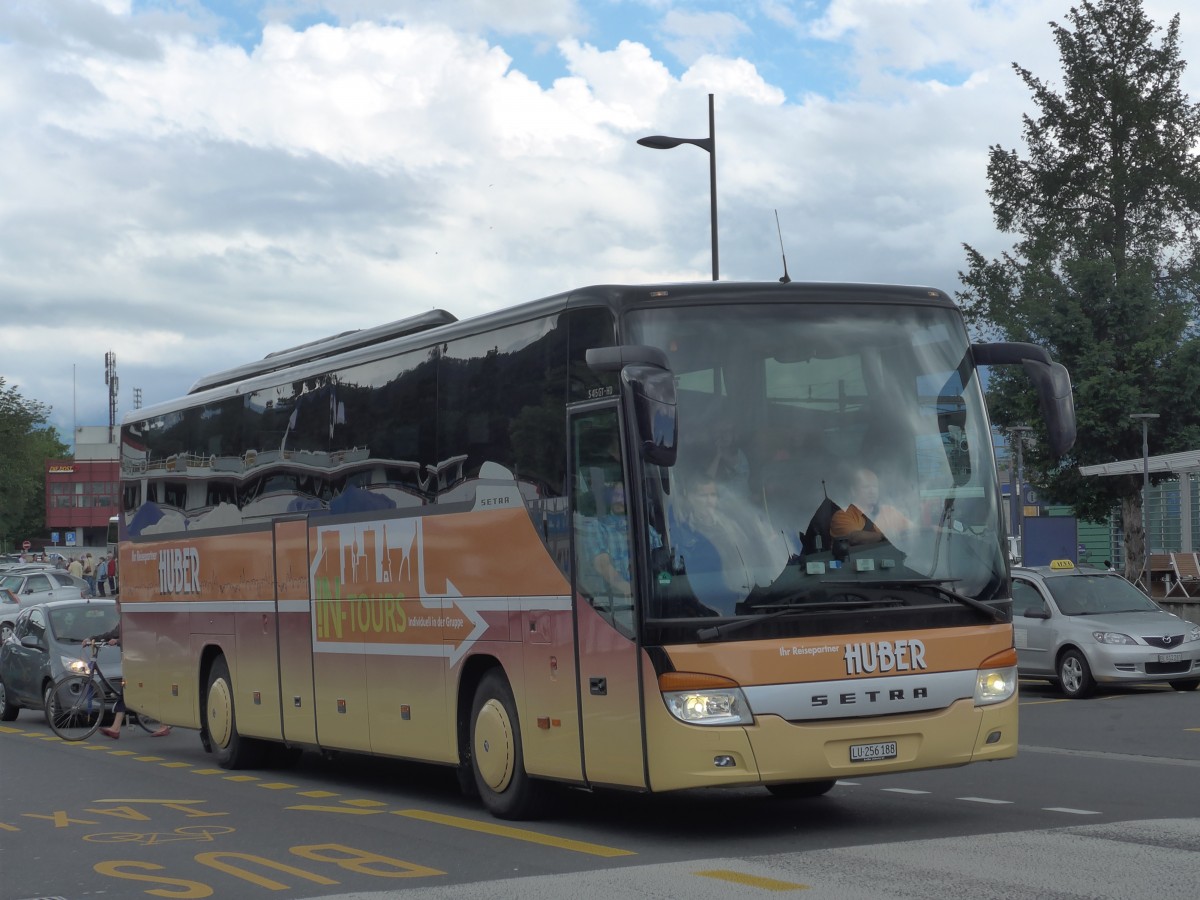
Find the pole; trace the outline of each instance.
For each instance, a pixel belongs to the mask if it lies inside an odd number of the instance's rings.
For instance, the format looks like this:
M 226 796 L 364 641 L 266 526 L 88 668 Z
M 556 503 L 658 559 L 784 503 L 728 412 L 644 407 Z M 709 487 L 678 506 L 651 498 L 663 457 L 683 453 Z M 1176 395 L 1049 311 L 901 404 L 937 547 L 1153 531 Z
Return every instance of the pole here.
M 1014 447 L 1016 454 L 1016 467 L 1015 482 L 1012 486 L 1013 512 L 1012 526 L 1014 535 L 1017 539 L 1021 563 L 1023 565 L 1027 564 L 1024 549 L 1023 456 L 1023 444 L 1026 434 L 1032 432 L 1032 426 L 1018 425 L 1010 428 Z
M 710 161 L 710 192 L 712 263 L 712 278 L 714 282 L 719 280 L 717 210 L 716 157 L 714 96 L 711 92 L 708 96 L 709 126 L 709 139 L 708 146 Z
M 1143 484 L 1141 503 L 1141 522 L 1143 529 L 1143 552 L 1137 582 L 1142 584 L 1147 595 L 1151 594 L 1150 578 L 1147 574 L 1150 552 L 1147 505 L 1149 482 L 1148 457 L 1148 426 L 1149 420 L 1159 418 L 1159 414 L 1153 413 L 1130 414 L 1130 418 L 1141 420 L 1142 430 Z
M 1144 584 L 1148 594 L 1150 593 L 1150 586 L 1146 576 L 1146 572 L 1150 550 L 1150 545 L 1148 529 L 1148 516 L 1147 505 L 1149 481 L 1148 474 L 1148 419 L 1142 418 L 1142 424 L 1143 483 L 1141 516 L 1143 528 L 1143 551 L 1142 564 L 1138 580 Z

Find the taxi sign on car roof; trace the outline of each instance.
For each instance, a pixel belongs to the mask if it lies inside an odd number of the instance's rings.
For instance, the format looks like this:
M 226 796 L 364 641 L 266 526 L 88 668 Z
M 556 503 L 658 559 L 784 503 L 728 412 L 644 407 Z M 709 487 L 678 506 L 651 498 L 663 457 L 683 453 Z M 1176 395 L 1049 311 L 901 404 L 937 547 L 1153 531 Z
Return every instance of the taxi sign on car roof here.
M 1053 570 L 1070 570 L 1076 568 L 1070 559 L 1059 559 L 1057 560 L 1052 560 L 1049 565 L 1049 568 Z

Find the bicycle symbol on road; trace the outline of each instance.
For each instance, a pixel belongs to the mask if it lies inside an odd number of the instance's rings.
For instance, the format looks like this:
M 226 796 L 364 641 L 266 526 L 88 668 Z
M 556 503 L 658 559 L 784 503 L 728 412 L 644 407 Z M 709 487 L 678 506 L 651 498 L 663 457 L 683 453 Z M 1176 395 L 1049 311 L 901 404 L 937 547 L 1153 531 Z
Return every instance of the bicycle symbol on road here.
M 179 827 L 170 832 L 137 833 L 133 832 L 112 832 L 98 833 L 84 836 L 84 840 L 91 842 L 106 843 L 135 843 L 145 845 L 151 845 L 183 841 L 193 841 L 210 842 L 217 836 L 235 832 L 235 828 L 227 826 L 205 825 Z

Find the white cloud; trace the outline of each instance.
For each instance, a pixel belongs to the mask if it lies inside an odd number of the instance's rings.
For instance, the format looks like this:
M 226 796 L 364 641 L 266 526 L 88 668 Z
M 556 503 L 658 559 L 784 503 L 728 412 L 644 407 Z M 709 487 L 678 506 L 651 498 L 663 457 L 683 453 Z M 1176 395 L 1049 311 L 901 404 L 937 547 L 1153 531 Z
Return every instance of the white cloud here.
M 54 404 L 60 425 L 78 401 L 80 423 L 107 421 L 102 354 L 116 351 L 126 411 L 135 385 L 152 404 L 185 390 L 197 377 L 313 338 L 441 307 L 463 317 L 588 283 L 709 278 L 708 154 L 694 146 L 654 152 L 634 143 L 644 134 L 707 135 L 707 93 L 716 94 L 721 271 L 727 279 L 775 279 L 781 272 L 773 210 L 778 208 L 793 278 L 926 282 L 953 291 L 964 240 L 992 253 L 1012 242 L 993 230 L 984 175 L 989 144 L 1020 147 L 1020 115 L 1033 107 L 1010 62 L 1053 76 L 1059 68 L 1046 20 L 1062 20 L 1067 5 L 1033 0 L 953 1 L 832 0 L 805 52 L 831 44 L 825 65 L 854 74 L 837 93 L 789 96 L 757 56 L 774 33 L 743 31 L 748 5 L 716 2 L 686 16 L 660 4 L 674 33 L 698 38 L 683 70 L 653 50 L 656 34 L 636 33 L 605 43 L 588 38 L 580 3 L 543 1 L 513 4 L 505 24 L 494 20 L 505 3 L 325 2 L 343 21 L 299 29 L 265 8 L 266 27 L 249 49 L 214 38 L 213 21 L 133 11 L 126 1 L 0 4 L 0 156 L 13 176 L 0 194 L 0 373 L 30 397 Z M 565 75 L 544 86 L 527 76 L 516 43 L 495 36 L 503 30 L 554 41 Z M 780 25 L 779 53 L 791 52 L 807 7 L 775 0 L 759 9 Z M 1200 16 L 1185 16 L 1183 57 L 1194 47 Z M 1165 26 L 1170 0 L 1147 0 L 1148 11 Z M 1200 100 L 1200 66 L 1191 66 L 1184 87 Z M 608 1 L 586 7 L 589 16 L 629 9 Z M 317 4 L 276 4 L 279 12 L 316 11 Z

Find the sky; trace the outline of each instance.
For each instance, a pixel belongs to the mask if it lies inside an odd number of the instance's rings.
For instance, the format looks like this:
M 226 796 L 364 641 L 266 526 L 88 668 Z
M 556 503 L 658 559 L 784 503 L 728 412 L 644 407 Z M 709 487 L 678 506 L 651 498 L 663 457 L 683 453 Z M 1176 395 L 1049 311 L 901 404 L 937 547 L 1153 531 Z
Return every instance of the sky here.
M 0 376 L 24 397 L 50 406 L 50 421 L 69 444 L 76 426 L 109 424 L 105 354 L 116 355 L 117 422 L 132 410 L 180 397 L 199 378 L 323 336 L 382 324 L 439 307 L 464 318 L 589 284 L 711 279 L 709 153 L 689 145 L 662 152 L 635 143 L 649 134 L 707 138 L 709 93 L 714 95 L 720 279 L 776 281 L 786 265 L 792 280 L 907 283 L 959 290 L 965 243 L 996 257 L 1016 239 L 995 229 L 986 194 L 987 149 L 995 144 L 1022 152 L 1021 115 L 1037 113 L 1014 61 L 1057 88 L 1062 70 L 1048 22 L 1066 23 L 1066 0 L 95 0 L 0 0 Z M 1181 58 L 1200 53 L 1200 9 L 1188 0 L 1144 0 L 1144 9 L 1161 28 L 1179 11 Z M 1182 84 L 1192 101 L 1200 101 L 1200 61 L 1185 69 Z

